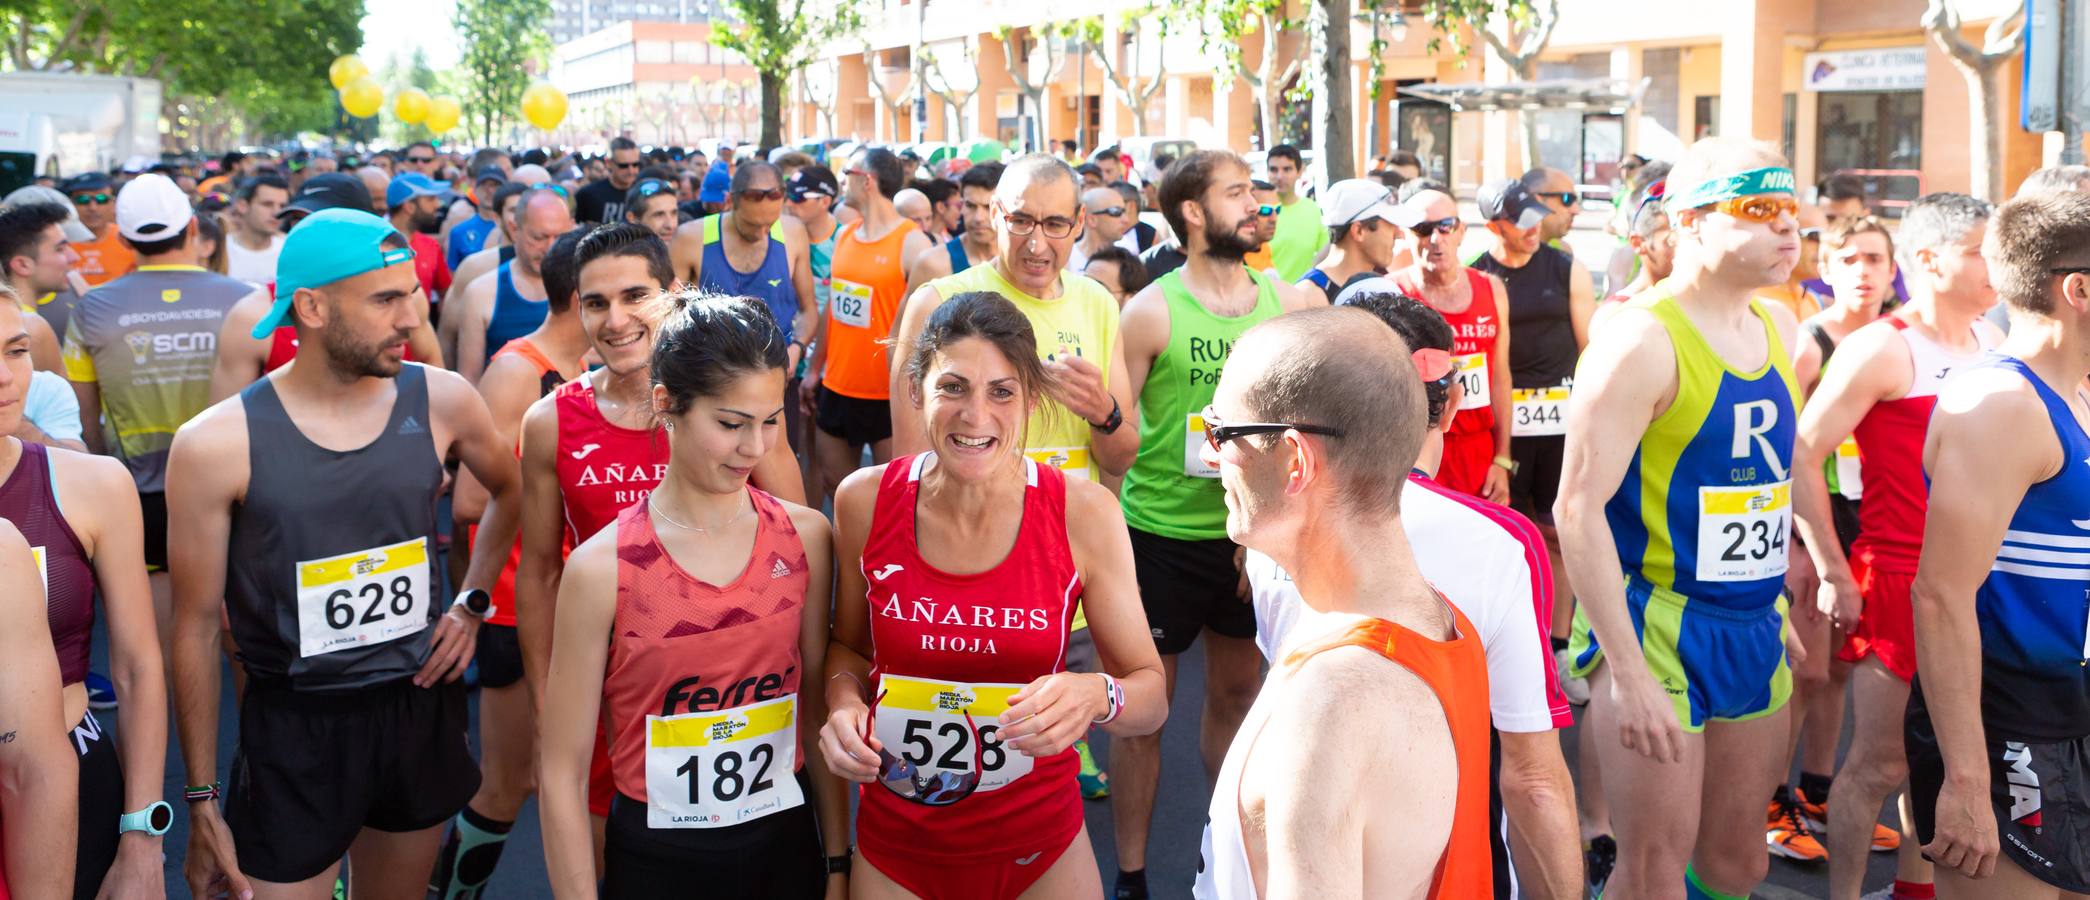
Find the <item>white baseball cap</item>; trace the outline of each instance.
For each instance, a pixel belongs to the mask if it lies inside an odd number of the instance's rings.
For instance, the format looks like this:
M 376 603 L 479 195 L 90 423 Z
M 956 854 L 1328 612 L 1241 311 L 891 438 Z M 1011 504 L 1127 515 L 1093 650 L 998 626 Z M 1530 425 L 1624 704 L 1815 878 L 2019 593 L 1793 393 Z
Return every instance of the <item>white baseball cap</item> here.
M 66 195 L 52 188 L 32 185 L 19 188 L 0 200 L 0 210 L 22 205 L 41 204 L 63 209 L 67 219 L 60 224 L 66 241 L 73 243 L 87 243 L 95 240 L 97 236 L 80 222 L 77 211 Z
M 1393 190 L 1377 180 L 1357 178 L 1342 180 L 1330 185 L 1320 199 L 1323 225 L 1332 228 L 1346 225 L 1376 217 L 1403 229 L 1421 222 L 1423 215 L 1421 211 L 1395 202 Z
M 134 241 L 145 242 L 166 240 L 180 233 L 195 218 L 189 199 L 171 179 L 159 174 L 143 174 L 131 180 L 117 195 L 115 213 L 118 230 L 121 235 Z

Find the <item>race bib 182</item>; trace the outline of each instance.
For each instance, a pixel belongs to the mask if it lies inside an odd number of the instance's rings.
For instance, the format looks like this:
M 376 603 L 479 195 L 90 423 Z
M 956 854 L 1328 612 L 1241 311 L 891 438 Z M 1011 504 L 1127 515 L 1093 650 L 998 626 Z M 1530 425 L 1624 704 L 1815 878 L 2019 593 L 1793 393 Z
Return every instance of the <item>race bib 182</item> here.
M 884 695 L 875 713 L 874 731 L 886 750 L 914 765 L 925 779 L 945 771 L 962 774 L 972 771 L 976 756 L 975 739 L 982 778 L 977 791 L 996 790 L 1029 773 L 1033 767 L 1032 757 L 1000 744 L 997 717 L 1009 707 L 1009 698 L 1022 689 L 1024 685 L 935 681 L 887 674 L 880 678 L 880 692 Z
M 795 777 L 797 744 L 795 694 L 727 710 L 671 716 L 648 716 L 645 763 L 648 825 L 653 828 L 709 828 L 730 826 L 800 806 L 805 798 Z
M 1707 582 L 1754 581 L 1783 575 L 1788 569 L 1788 538 L 1791 522 L 1791 481 L 1731 487 L 1700 487 L 1696 579 Z
M 300 657 L 309 658 L 350 648 L 385 642 L 425 630 L 430 624 L 429 558 L 426 538 L 416 538 L 402 543 L 296 564 Z

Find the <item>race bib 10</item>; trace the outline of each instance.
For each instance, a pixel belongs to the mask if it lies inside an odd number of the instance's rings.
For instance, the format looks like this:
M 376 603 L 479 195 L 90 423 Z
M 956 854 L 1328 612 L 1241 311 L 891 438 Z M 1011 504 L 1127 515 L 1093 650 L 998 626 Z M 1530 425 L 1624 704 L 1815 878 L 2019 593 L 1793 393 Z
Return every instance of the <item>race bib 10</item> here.
M 301 658 L 309 658 L 345 649 L 381 643 L 420 632 L 430 626 L 429 558 L 426 537 L 319 560 L 301 562 L 296 565 L 297 595 Z
M 671 716 L 648 716 L 645 760 L 648 827 L 664 829 L 709 828 L 731 826 L 803 805 L 804 796 L 796 777 L 797 730 L 795 694 L 727 710 Z
M 1458 409 L 1462 411 L 1489 407 L 1491 403 L 1488 363 L 1485 353 L 1455 355 L 1454 361 L 1457 378 L 1464 393 Z
M 1788 538 L 1791 522 L 1791 484 L 1789 480 L 1769 484 L 1731 487 L 1704 487 L 1700 488 L 1696 580 L 1707 582 L 1754 581 L 1783 575 L 1788 569 Z
M 872 287 L 833 277 L 830 295 L 830 308 L 835 322 L 865 329 L 871 328 L 871 311 L 874 299 Z
M 1565 434 L 1566 409 L 1571 390 L 1567 385 L 1533 389 L 1516 389 L 1512 391 L 1513 409 L 1513 437 L 1561 436 Z
M 997 717 L 1009 707 L 1009 699 L 1025 685 L 935 681 L 883 674 L 879 689 L 883 697 L 876 711 L 874 732 L 887 751 L 906 760 L 927 779 L 939 772 L 970 773 L 975 762 L 975 739 L 981 743 L 977 753 L 982 776 L 977 791 L 996 790 L 1033 771 L 1033 758 L 1000 744 Z

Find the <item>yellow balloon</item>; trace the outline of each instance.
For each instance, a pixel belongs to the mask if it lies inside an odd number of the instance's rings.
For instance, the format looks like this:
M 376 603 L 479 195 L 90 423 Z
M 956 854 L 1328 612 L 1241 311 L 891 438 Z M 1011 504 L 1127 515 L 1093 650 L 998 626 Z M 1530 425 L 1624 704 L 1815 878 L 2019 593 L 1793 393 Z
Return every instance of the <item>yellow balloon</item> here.
M 339 90 L 344 88 L 350 83 L 369 74 L 369 68 L 355 55 L 350 54 L 337 57 L 330 66 L 329 75 L 331 83 Z
M 522 96 L 522 111 L 526 120 L 539 129 L 548 131 L 558 126 L 565 116 L 568 106 L 567 97 L 557 88 L 545 82 L 539 82 L 530 86 Z
M 340 90 L 340 100 L 343 107 L 350 115 L 358 117 L 371 117 L 377 115 L 383 104 L 383 89 L 372 79 L 366 75 L 351 81 Z
M 461 118 L 461 105 L 454 97 L 438 96 L 429 101 L 427 113 L 422 123 L 431 133 L 440 134 L 447 132 L 456 126 Z
M 424 121 L 430 109 L 430 99 L 425 92 L 417 88 L 408 88 L 398 92 L 393 101 L 393 112 L 401 122 L 411 124 Z

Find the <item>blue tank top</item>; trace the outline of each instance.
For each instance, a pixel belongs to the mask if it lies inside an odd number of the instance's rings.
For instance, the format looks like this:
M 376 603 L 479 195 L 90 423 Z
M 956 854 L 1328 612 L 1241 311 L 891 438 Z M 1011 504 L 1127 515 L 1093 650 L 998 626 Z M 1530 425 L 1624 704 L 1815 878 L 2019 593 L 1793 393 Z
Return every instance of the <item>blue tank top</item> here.
M 703 228 L 704 248 L 699 280 L 701 288 L 728 295 L 753 297 L 763 301 L 775 319 L 780 333 L 787 342 L 793 339 L 794 318 L 798 310 L 798 295 L 792 282 L 786 247 L 774 236 L 767 238 L 767 254 L 754 272 L 741 272 L 730 265 L 722 239 L 720 217 L 713 216 L 704 220 Z
M 1982 645 L 1982 711 L 1988 739 L 2053 742 L 2090 736 L 2090 589 L 2090 499 L 2090 440 L 2065 401 L 2018 359 L 1994 353 L 1979 366 L 2012 370 L 2032 385 L 2045 406 L 2051 426 L 2064 452 L 2061 472 L 2027 489 L 2012 516 L 1990 573 L 1977 592 L 1977 613 Z
M 486 328 L 485 362 L 490 362 L 493 356 L 510 341 L 527 335 L 541 326 L 548 315 L 548 299 L 528 299 L 521 296 L 516 289 L 511 276 L 512 260 L 502 262 L 497 271 L 497 282 L 495 303 Z
M 952 274 L 962 272 L 971 267 L 971 263 L 962 243 L 962 237 L 952 237 L 945 245 L 950 258 Z

